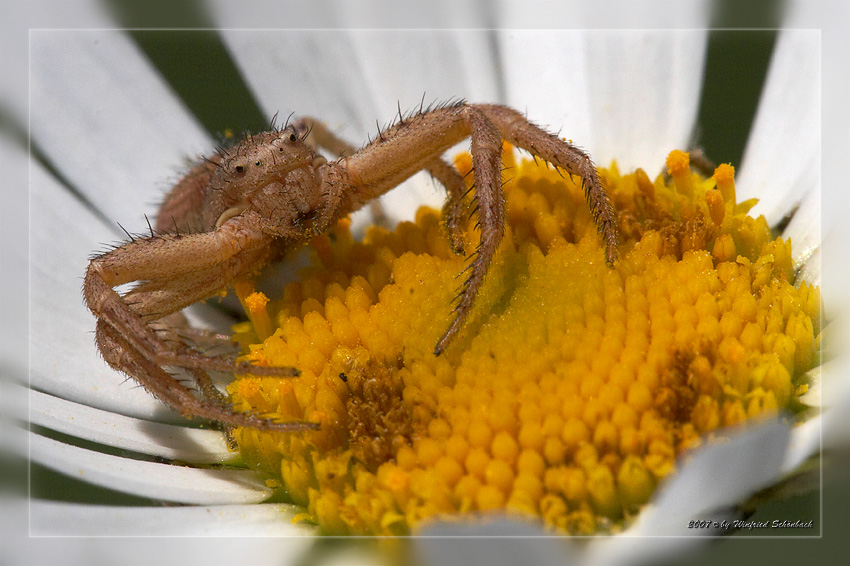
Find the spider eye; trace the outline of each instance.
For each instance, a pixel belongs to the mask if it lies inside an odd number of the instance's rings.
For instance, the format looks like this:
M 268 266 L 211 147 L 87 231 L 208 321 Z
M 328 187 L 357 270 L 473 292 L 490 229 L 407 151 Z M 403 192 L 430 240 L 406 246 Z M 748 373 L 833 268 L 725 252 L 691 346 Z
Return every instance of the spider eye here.
M 296 134 L 292 133 L 291 135 L 290 133 L 289 141 L 294 143 L 295 142 L 297 141 L 297 137 Z
M 243 165 L 238 165 L 235 167 L 235 171 L 238 173 L 244 173 L 245 169 Z
M 261 167 L 261 161 L 258 161 L 254 164 L 259 167 L 260 165 Z

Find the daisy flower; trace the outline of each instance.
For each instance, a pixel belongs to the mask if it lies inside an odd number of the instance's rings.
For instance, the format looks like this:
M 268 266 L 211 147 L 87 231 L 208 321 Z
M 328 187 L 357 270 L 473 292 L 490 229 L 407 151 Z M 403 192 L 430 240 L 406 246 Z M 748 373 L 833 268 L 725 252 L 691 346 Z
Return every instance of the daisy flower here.
M 777 243 L 769 261 L 784 262 L 789 296 L 805 305 L 811 340 L 800 360 L 803 330 L 789 330 L 792 351 L 769 371 L 806 374 L 770 392 L 775 406 L 777 397 L 793 398 L 798 416 L 751 425 L 717 443 L 701 441 L 698 435 L 737 421 L 706 409 L 704 421 L 715 418 L 714 426 L 691 426 L 692 449 L 680 460 L 668 453 L 656 470 L 637 464 L 630 479 L 608 477 L 610 485 L 638 485 L 631 507 L 621 494 L 610 513 L 597 489 L 580 508 L 615 536 L 595 537 L 578 547 L 510 514 L 456 521 L 407 522 L 422 535 L 520 537 L 526 551 L 600 563 L 623 563 L 688 544 L 694 536 L 719 534 L 721 529 L 689 529 L 689 521 L 730 522 L 740 518 L 737 506 L 756 493 L 791 476 L 825 447 L 841 443 L 839 414 L 850 402 L 837 339 L 841 296 L 822 282 L 821 267 L 838 241 L 829 224 L 821 227 L 820 36 L 814 30 L 779 31 L 757 114 L 737 175 L 694 179 L 669 151 L 688 148 L 696 121 L 708 35 L 699 11 L 677 24 L 689 31 L 546 31 L 220 30 L 227 51 L 265 114 L 320 116 L 341 137 L 358 142 L 374 134 L 374 122 L 391 120 L 398 104 L 414 108 L 421 98 L 500 102 L 528 112 L 529 117 L 585 147 L 605 173 L 607 181 L 660 192 L 665 169 L 676 192 L 695 191 L 721 219 L 751 199 L 759 199 L 749 213 L 791 240 L 790 250 Z M 168 186 L 195 156 L 209 154 L 217 144 L 129 35 L 93 7 L 88 6 L 91 30 L 35 30 L 30 34 L 30 134 L 34 159 L 29 157 L 30 287 L 28 380 L 19 367 L 3 394 L 14 417 L 29 426 L 12 429 L 9 446 L 41 469 L 73 479 L 62 486 L 92 485 L 92 490 L 29 500 L 29 534 L 50 537 L 208 537 L 199 548 L 187 539 L 169 538 L 160 552 L 209 562 L 293 562 L 306 552 L 321 529 L 358 534 L 384 533 L 380 529 L 352 530 L 340 512 L 342 501 L 303 498 L 283 503 L 273 500 L 281 484 L 303 472 L 296 466 L 279 481 L 247 467 L 269 463 L 256 453 L 263 441 L 250 431 L 236 432 L 245 454 L 231 452 L 221 432 L 181 418 L 139 387 L 110 370 L 97 354 L 92 335 L 95 322 L 80 298 L 81 278 L 91 252 L 126 237 L 115 222 L 139 231 Z M 381 200 L 392 221 L 429 220 L 420 205 L 440 206 L 444 195 L 430 180 L 419 175 Z M 481 441 L 513 464 L 534 440 L 508 428 Z M 443 447 L 411 443 L 411 461 L 442 461 L 445 474 L 455 474 Z M 85 562 L 89 552 L 126 562 L 127 550 L 71 545 L 66 561 Z M 568 448 L 541 440 L 540 451 L 524 457 L 528 469 L 562 457 Z M 200 305 L 191 312 L 197 323 L 225 329 L 233 322 L 213 307 Z M 424 563 L 445 563 L 448 546 L 431 545 L 426 537 L 414 543 Z M 471 509 L 507 508 L 494 491 L 490 499 L 475 492 Z M 242 379 L 229 388 L 238 407 L 256 392 Z M 482 458 L 482 474 L 512 482 L 518 468 L 488 469 Z M 715 252 L 731 262 L 743 244 L 729 236 L 732 248 Z M 361 234 L 370 220 L 366 213 L 352 218 L 351 231 Z M 234 21 L 223 4 L 212 10 L 218 24 Z M 694 259 L 693 269 L 713 269 L 710 256 Z M 255 537 L 248 543 L 231 546 L 224 537 Z M 836 359 L 812 370 L 821 351 Z M 523 21 L 505 5 L 504 22 Z M 632 173 L 639 167 L 648 172 L 649 186 Z M 236 333 L 244 339 L 256 331 L 244 324 Z M 528 480 L 531 492 L 553 487 Z M 826 317 L 818 319 L 821 286 Z M 624 429 L 610 426 L 619 444 Z M 126 548 L 145 548 L 141 538 Z M 23 150 L 4 140 L 12 154 Z M 378 525 L 396 520 L 381 514 Z

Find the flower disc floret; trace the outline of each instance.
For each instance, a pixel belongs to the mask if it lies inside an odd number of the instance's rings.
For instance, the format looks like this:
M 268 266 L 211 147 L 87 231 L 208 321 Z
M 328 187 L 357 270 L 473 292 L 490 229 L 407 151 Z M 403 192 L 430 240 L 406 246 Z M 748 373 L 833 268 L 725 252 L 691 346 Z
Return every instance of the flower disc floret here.
M 234 328 L 246 359 L 302 369 L 299 379 L 240 377 L 228 388 L 236 408 L 282 418 L 320 421 L 322 430 L 274 434 L 239 428 L 235 434 L 244 457 L 267 477 L 279 479 L 287 498 L 302 505 L 326 532 L 337 534 L 406 534 L 433 519 L 453 520 L 468 512 L 499 512 L 538 518 L 554 531 L 578 534 L 619 530 L 648 501 L 659 482 L 676 470 L 677 456 L 752 420 L 793 408 L 803 374 L 816 363 L 820 300 L 818 288 L 794 280 L 790 241 L 774 237 L 764 218 L 746 214 L 754 203 L 735 201 L 734 169 L 723 164 L 708 179 L 691 170 L 686 153 L 671 152 L 667 173 L 652 181 L 642 169 L 622 176 L 615 165 L 599 171 L 615 206 L 621 237 L 619 262 L 609 268 L 580 185 L 530 161 L 514 163 L 509 147 L 504 156 L 513 178 L 505 184 L 507 231 L 464 329 L 439 358 L 433 355 L 434 345 L 451 322 L 451 306 L 466 259 L 451 253 L 439 212 L 426 207 L 391 231 L 372 226 L 361 241 L 353 240 L 346 220 L 312 242 L 312 262 L 277 300 L 269 302 L 248 284 L 238 288 L 251 320 Z M 474 249 L 478 237 L 474 215 L 464 235 L 466 249 Z M 470 172 L 471 159 L 464 153 L 455 161 L 461 175 Z

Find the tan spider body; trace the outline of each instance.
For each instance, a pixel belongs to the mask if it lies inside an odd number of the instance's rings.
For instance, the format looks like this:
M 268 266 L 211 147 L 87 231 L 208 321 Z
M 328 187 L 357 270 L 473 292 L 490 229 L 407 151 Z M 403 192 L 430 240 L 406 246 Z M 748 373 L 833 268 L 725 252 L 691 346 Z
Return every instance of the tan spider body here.
M 248 426 L 263 430 L 301 430 L 318 426 L 308 422 L 275 422 L 256 415 L 233 412 L 211 382 L 207 370 L 297 377 L 298 369 L 261 367 L 203 355 L 180 338 L 174 327 L 179 311 L 257 273 L 265 264 L 281 259 L 286 251 L 329 229 L 337 221 L 400 184 L 418 171 L 426 170 L 446 187 L 448 197 L 444 210 L 446 228 L 455 253 L 463 253 L 461 227 L 465 214 L 463 178 L 440 157 L 447 149 L 470 136 L 477 212 L 481 238 L 459 293 L 454 320 L 435 346 L 438 356 L 462 327 L 504 232 L 504 199 L 501 187 L 501 148 L 503 139 L 582 179 L 588 203 L 605 244 L 607 262 L 616 261 L 616 236 L 614 213 L 588 154 L 537 127 L 516 111 L 499 105 L 472 105 L 460 102 L 402 118 L 357 152 L 314 120 L 306 119 L 278 130 L 250 136 L 236 146 L 198 164 L 179 181 L 165 199 L 158 214 L 155 235 L 136 239 L 91 260 L 84 280 L 84 300 L 97 319 L 96 338 L 98 348 L 109 365 L 135 379 L 157 397 L 187 417 L 205 417 L 229 426 Z M 188 370 L 201 392 L 200 398 L 165 370 L 170 367 Z M 317 152 L 320 146 L 341 157 L 330 163 Z M 114 287 L 138 281 L 131 291 L 119 296 Z

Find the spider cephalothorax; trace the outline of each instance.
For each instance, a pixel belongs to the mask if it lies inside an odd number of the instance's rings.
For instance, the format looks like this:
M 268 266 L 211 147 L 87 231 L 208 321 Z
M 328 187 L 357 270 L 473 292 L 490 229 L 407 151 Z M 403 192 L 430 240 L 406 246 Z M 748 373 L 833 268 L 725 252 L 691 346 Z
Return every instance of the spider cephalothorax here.
M 175 185 L 160 207 L 155 234 L 135 239 L 90 261 L 84 284 L 84 300 L 97 319 L 96 342 L 104 358 L 114 368 L 134 378 L 157 397 L 186 416 L 206 417 L 228 425 L 255 427 L 264 430 L 295 430 L 317 427 L 310 422 L 279 422 L 233 411 L 211 383 L 207 370 L 282 376 L 297 376 L 298 369 L 262 367 L 201 354 L 174 333 L 175 313 L 257 273 L 262 266 L 281 257 L 289 249 L 328 229 L 333 223 L 375 199 L 419 171 L 426 170 L 446 187 L 445 224 L 454 251 L 463 254 L 461 227 L 465 214 L 465 183 L 457 171 L 442 160 L 441 154 L 467 136 L 471 138 L 476 207 L 481 236 L 454 308 L 455 318 L 435 346 L 435 356 L 442 352 L 463 325 L 504 232 L 504 199 L 501 187 L 501 148 L 503 139 L 582 179 L 589 207 L 606 246 L 606 260 L 611 264 L 617 257 L 614 213 L 590 157 L 581 149 L 537 127 L 516 111 L 500 105 L 470 105 L 462 102 L 402 117 L 359 151 L 334 136 L 319 122 L 309 119 L 249 137 L 195 166 Z M 169 367 L 185 368 L 194 379 L 202 394 L 200 399 L 164 369 Z M 122 296 L 113 288 L 132 281 L 139 284 Z M 316 151 L 321 147 L 341 157 L 329 162 Z

